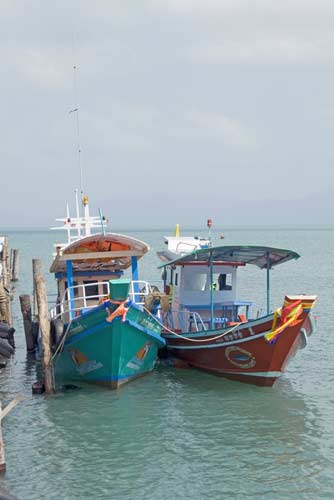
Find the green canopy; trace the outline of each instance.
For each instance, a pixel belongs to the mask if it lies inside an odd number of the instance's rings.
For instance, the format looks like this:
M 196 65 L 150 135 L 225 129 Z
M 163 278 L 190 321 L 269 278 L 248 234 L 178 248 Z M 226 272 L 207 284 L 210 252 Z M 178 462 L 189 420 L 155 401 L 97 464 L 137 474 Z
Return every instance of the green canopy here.
M 212 264 L 224 262 L 228 265 L 234 264 L 239 265 L 253 264 L 262 269 L 267 267 L 268 263 L 270 268 L 293 259 L 297 259 L 301 256 L 293 251 L 289 250 L 263 246 L 219 246 L 215 247 L 203 248 L 164 263 L 159 268 L 165 267 L 172 264 L 177 265 L 194 262 L 206 264 L 212 261 Z

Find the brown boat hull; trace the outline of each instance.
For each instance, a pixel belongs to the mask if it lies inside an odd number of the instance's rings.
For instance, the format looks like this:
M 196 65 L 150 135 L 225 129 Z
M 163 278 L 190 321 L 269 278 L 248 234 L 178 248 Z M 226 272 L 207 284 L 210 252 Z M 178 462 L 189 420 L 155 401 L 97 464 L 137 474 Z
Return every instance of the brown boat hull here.
M 273 320 L 273 314 L 262 319 L 241 324 L 229 333 L 228 329 L 212 330 L 205 335 L 189 333 L 181 336 L 165 335 L 169 351 L 175 356 L 183 360 L 191 366 L 219 376 L 246 383 L 262 386 L 272 386 L 284 371 L 288 362 L 296 353 L 298 349 L 304 347 L 309 336 L 313 331 L 313 324 L 309 315 L 309 311 L 303 311 L 300 317 L 293 324 L 286 327 L 273 342 L 268 341 L 264 335 L 272 330 Z

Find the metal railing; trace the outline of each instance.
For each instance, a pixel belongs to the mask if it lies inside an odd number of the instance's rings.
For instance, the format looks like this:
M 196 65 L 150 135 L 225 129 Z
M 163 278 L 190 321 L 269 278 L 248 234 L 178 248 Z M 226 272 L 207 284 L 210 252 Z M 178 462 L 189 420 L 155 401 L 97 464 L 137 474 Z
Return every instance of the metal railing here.
M 166 327 L 176 328 L 174 317 L 177 317 L 178 324 L 181 328 L 181 332 L 187 332 L 191 331 L 198 332 L 208 330 L 201 316 L 198 312 L 194 311 L 182 310 L 170 310 L 167 314 L 163 315 L 162 320 Z
M 104 300 L 110 298 L 110 288 L 109 281 L 92 282 L 84 284 L 75 285 L 67 288 L 63 297 L 56 305 L 49 310 L 49 315 L 50 319 L 55 319 L 64 315 L 68 314 L 71 319 L 84 311 L 95 308 Z M 129 299 L 138 304 L 145 304 L 145 298 L 153 291 L 151 284 L 145 281 L 132 281 L 130 285 Z M 93 294 L 87 293 L 87 289 L 94 286 L 104 290 L 103 293 Z
M 152 288 L 151 284 L 145 281 L 131 281 L 130 288 L 129 296 L 130 300 L 139 304 L 144 304 L 146 296 L 152 293 Z

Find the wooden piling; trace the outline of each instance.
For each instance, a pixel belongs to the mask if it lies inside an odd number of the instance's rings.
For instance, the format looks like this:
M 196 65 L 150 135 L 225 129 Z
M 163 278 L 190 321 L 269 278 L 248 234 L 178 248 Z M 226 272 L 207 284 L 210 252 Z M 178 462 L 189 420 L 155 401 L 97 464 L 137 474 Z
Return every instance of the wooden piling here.
M 5 458 L 4 446 L 2 434 L 2 427 L 1 423 L 2 415 L 2 405 L 0 400 L 0 474 L 2 474 L 4 473 L 6 469 Z
M 12 249 L 11 252 L 11 281 L 18 281 L 19 271 L 19 250 L 17 249 Z
M 32 260 L 33 276 L 34 293 L 33 312 L 33 318 L 35 321 L 38 317 L 38 306 L 36 292 L 36 285 L 35 287 L 36 280 L 38 276 L 42 275 L 41 264 L 41 260 L 36 258 Z
M 2 280 L 0 278 L 0 320 L 8 325 L 10 325 L 11 321 L 9 307 L 8 305 L 10 301 L 9 298 L 8 293 L 6 289 L 3 284 Z
M 10 262 L 9 260 L 10 275 L 12 275 L 13 263 L 13 249 L 10 249 Z
M 43 355 L 44 379 L 45 390 L 46 394 L 52 394 L 54 391 L 54 375 L 53 371 L 51 347 L 50 334 L 50 324 L 48 314 L 48 307 L 45 280 L 42 275 L 36 275 L 35 280 L 35 287 L 38 311 L 38 316 L 41 335 L 41 339 Z
M 24 328 L 26 343 L 26 347 L 28 352 L 35 352 L 35 340 L 33 336 L 32 327 L 32 315 L 30 295 L 25 294 L 19 296 L 20 302 L 21 310 L 23 318 Z
M 12 322 L 11 299 L 9 285 L 9 269 L 10 265 L 9 258 L 9 245 L 8 238 L 4 237 L 2 250 L 1 255 L 2 272 L 0 278 L 0 312 L 1 320 L 7 324 L 11 326 Z
M 9 242 L 8 237 L 5 237 L 3 247 L 3 257 L 2 255 L 3 272 L 4 286 L 7 287 L 9 286 L 10 276 L 10 263 L 9 246 Z

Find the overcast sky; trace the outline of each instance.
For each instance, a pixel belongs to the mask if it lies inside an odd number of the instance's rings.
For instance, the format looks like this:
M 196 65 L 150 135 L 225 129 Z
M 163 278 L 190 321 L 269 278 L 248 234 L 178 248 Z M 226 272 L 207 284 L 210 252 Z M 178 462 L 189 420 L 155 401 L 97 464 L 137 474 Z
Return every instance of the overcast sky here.
M 33 227 L 47 228 L 54 225 L 54 219 L 64 215 L 67 200 L 74 208 L 74 189 L 81 185 L 77 157 L 76 113 L 69 113 L 76 105 L 73 89 L 73 64 L 77 66 L 77 95 L 85 191 L 90 197 L 92 212 L 99 207 L 111 219 L 113 228 L 174 227 L 177 221 L 184 227 L 202 227 L 210 216 L 218 227 L 249 226 L 333 225 L 334 143 L 334 0 L 97 0 L 93 1 L 3 0 L 1 4 L 0 31 L 1 44 L 0 95 L 0 157 L 1 179 L 0 228 Z

